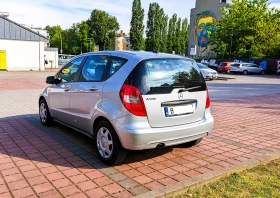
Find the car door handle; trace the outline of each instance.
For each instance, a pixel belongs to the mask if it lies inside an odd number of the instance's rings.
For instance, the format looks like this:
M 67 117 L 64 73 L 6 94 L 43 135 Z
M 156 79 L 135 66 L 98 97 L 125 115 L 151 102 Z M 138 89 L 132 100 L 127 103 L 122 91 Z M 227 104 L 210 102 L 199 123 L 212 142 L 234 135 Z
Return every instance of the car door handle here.
M 64 91 L 69 91 L 71 88 L 69 85 L 67 86 L 65 86 Z
M 92 87 L 88 89 L 91 91 L 97 91 L 99 89 L 98 86 L 92 86 Z

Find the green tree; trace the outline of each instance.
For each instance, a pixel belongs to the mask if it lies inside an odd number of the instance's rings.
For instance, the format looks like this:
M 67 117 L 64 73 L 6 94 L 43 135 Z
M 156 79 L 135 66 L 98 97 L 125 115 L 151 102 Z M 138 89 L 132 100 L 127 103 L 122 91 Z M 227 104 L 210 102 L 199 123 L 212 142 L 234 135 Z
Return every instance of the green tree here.
M 61 40 L 63 41 L 66 37 L 65 38 L 64 30 L 62 30 L 62 28 L 58 25 L 54 26 L 46 26 L 44 29 L 49 33 L 50 39 L 50 46 L 52 47 L 59 48 L 59 54 L 61 51 Z M 63 46 L 62 47 L 63 53 L 66 46 L 65 43 L 62 42 Z
M 167 52 L 171 53 L 173 49 L 173 30 L 174 28 L 172 19 L 170 17 L 168 27 L 167 43 Z
M 272 57 L 276 55 L 275 52 L 279 52 L 279 36 L 278 32 L 280 31 L 279 20 L 279 10 L 269 8 L 268 0 L 233 0 L 233 5 L 226 5 L 222 10 L 222 19 L 218 22 L 215 35 L 211 35 L 210 44 L 216 46 L 213 50 L 217 53 L 218 57 L 245 58 L 255 58 Z
M 174 45 L 175 49 L 174 48 L 175 52 L 180 53 L 182 53 L 181 47 L 182 39 L 181 24 L 181 18 L 178 18 L 176 25 L 175 34 L 175 41 Z
M 146 31 L 146 50 L 148 51 L 159 50 L 160 48 L 160 33 L 161 15 L 161 9 L 158 3 L 150 3 L 148 14 L 147 26 Z
M 189 26 L 188 19 L 186 18 L 182 20 L 181 38 L 182 39 L 181 46 L 182 52 L 186 55 L 188 54 L 188 50 L 189 36 L 189 31 L 190 27 Z
M 160 32 L 161 36 L 160 39 L 161 37 L 160 44 L 160 51 L 163 52 L 167 52 L 167 35 L 168 19 L 168 15 L 164 15 L 166 14 L 164 12 L 162 8 L 161 13 L 161 17 Z
M 176 50 L 177 39 L 176 35 L 177 21 L 177 14 L 173 14 L 172 19 L 171 19 L 173 24 L 171 25 L 173 25 L 173 29 L 172 34 L 173 35 L 172 38 L 172 44 L 173 42 L 172 50 L 176 53 L 175 49 Z
M 144 26 L 143 22 L 144 18 L 144 10 L 141 5 L 141 0 L 135 0 L 133 1 L 132 12 L 132 16 L 130 24 L 131 28 L 130 29 L 130 40 L 131 46 L 133 50 L 139 50 L 144 49 L 144 40 L 143 36 L 144 30 Z
M 177 14 L 172 14 L 174 15 L 170 18 L 168 28 L 168 34 L 167 38 L 168 36 L 167 45 L 167 51 L 171 53 L 171 52 L 175 50 L 176 40 L 176 26 L 177 18 Z
M 79 43 L 81 47 L 80 51 L 82 52 L 86 52 L 90 51 L 89 47 L 90 47 L 89 43 L 90 41 L 88 39 L 89 31 L 89 27 L 86 21 L 81 21 L 81 22 L 77 24 L 78 30 L 77 35 L 79 42 Z
M 114 42 L 116 33 L 119 28 L 119 24 L 116 17 L 110 15 L 104 11 L 95 9 L 96 10 L 93 10 L 90 17 L 87 22 L 89 27 L 89 38 L 93 38 L 95 42 L 99 47 L 100 50 L 105 49 L 112 50 L 114 47 Z
M 74 23 L 70 28 L 65 30 L 63 35 L 65 35 L 64 39 L 65 47 L 65 53 L 70 54 L 78 54 L 80 51 L 80 45 L 78 35 L 78 25 Z

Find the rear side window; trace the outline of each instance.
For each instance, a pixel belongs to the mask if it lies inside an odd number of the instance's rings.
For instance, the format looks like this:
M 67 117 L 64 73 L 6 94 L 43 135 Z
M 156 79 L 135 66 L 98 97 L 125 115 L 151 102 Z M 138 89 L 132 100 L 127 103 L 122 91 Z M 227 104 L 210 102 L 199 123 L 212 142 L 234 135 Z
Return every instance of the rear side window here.
M 235 67 L 239 67 L 241 65 L 239 64 L 233 64 L 230 66 Z
M 250 64 L 242 64 L 242 66 L 247 67 L 252 67 L 254 65 Z
M 227 63 L 222 63 L 224 62 L 220 63 L 220 66 L 227 66 Z
M 111 56 L 110 58 L 109 69 L 109 73 L 108 78 L 109 78 L 115 73 L 127 62 L 127 59 L 122 58 L 118 57 Z
M 194 60 L 180 59 L 148 59 L 140 62 L 134 69 L 129 76 L 126 83 L 135 86 L 139 90 L 142 95 L 149 94 L 166 94 L 171 93 L 173 89 L 180 88 L 196 88 L 189 91 L 206 91 L 206 86 L 205 82 L 202 77 L 199 69 L 196 64 Z

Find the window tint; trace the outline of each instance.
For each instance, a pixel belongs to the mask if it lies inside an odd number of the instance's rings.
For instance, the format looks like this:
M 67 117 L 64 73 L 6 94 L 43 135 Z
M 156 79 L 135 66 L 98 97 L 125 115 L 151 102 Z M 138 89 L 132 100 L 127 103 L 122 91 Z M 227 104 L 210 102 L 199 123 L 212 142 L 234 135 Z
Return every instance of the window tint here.
M 108 56 L 99 55 L 95 55 L 93 56 L 89 56 L 86 61 L 82 70 L 80 79 L 83 81 L 101 81 L 102 79 L 103 74 L 108 60 Z
M 239 67 L 241 65 L 239 64 L 233 64 L 230 66 L 235 67 Z
M 190 91 L 201 91 L 206 90 L 205 82 L 202 77 L 199 69 L 196 64 L 194 60 L 178 59 L 151 59 L 142 61 L 137 65 L 127 79 L 127 83 L 136 87 L 137 87 L 141 94 L 164 94 L 171 93 L 173 89 L 180 88 L 185 88 L 198 87 Z
M 222 63 L 224 62 L 220 63 L 220 66 L 227 66 L 227 63 Z
M 126 59 L 118 57 L 111 57 L 111 60 L 109 70 L 109 74 L 108 78 L 112 76 L 116 71 L 124 65 L 127 61 Z
M 77 58 L 73 60 L 64 67 L 60 72 L 58 76 L 58 79 L 62 81 L 60 82 L 69 82 L 74 81 L 74 78 L 77 71 L 83 60 L 83 57 L 79 57 L 81 58 Z

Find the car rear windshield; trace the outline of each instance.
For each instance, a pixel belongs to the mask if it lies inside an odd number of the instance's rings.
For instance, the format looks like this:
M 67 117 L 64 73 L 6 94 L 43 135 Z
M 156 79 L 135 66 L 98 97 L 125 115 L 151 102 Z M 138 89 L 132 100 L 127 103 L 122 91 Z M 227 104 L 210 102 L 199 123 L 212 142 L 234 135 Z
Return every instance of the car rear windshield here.
M 166 94 L 171 93 L 173 89 L 180 88 L 196 88 L 189 91 L 206 91 L 206 86 L 205 82 L 195 61 L 186 59 L 176 58 L 168 59 L 150 59 L 141 61 L 133 70 L 127 79 L 126 83 L 135 86 L 143 95 L 147 94 Z
M 220 66 L 227 66 L 227 63 L 220 63 Z

